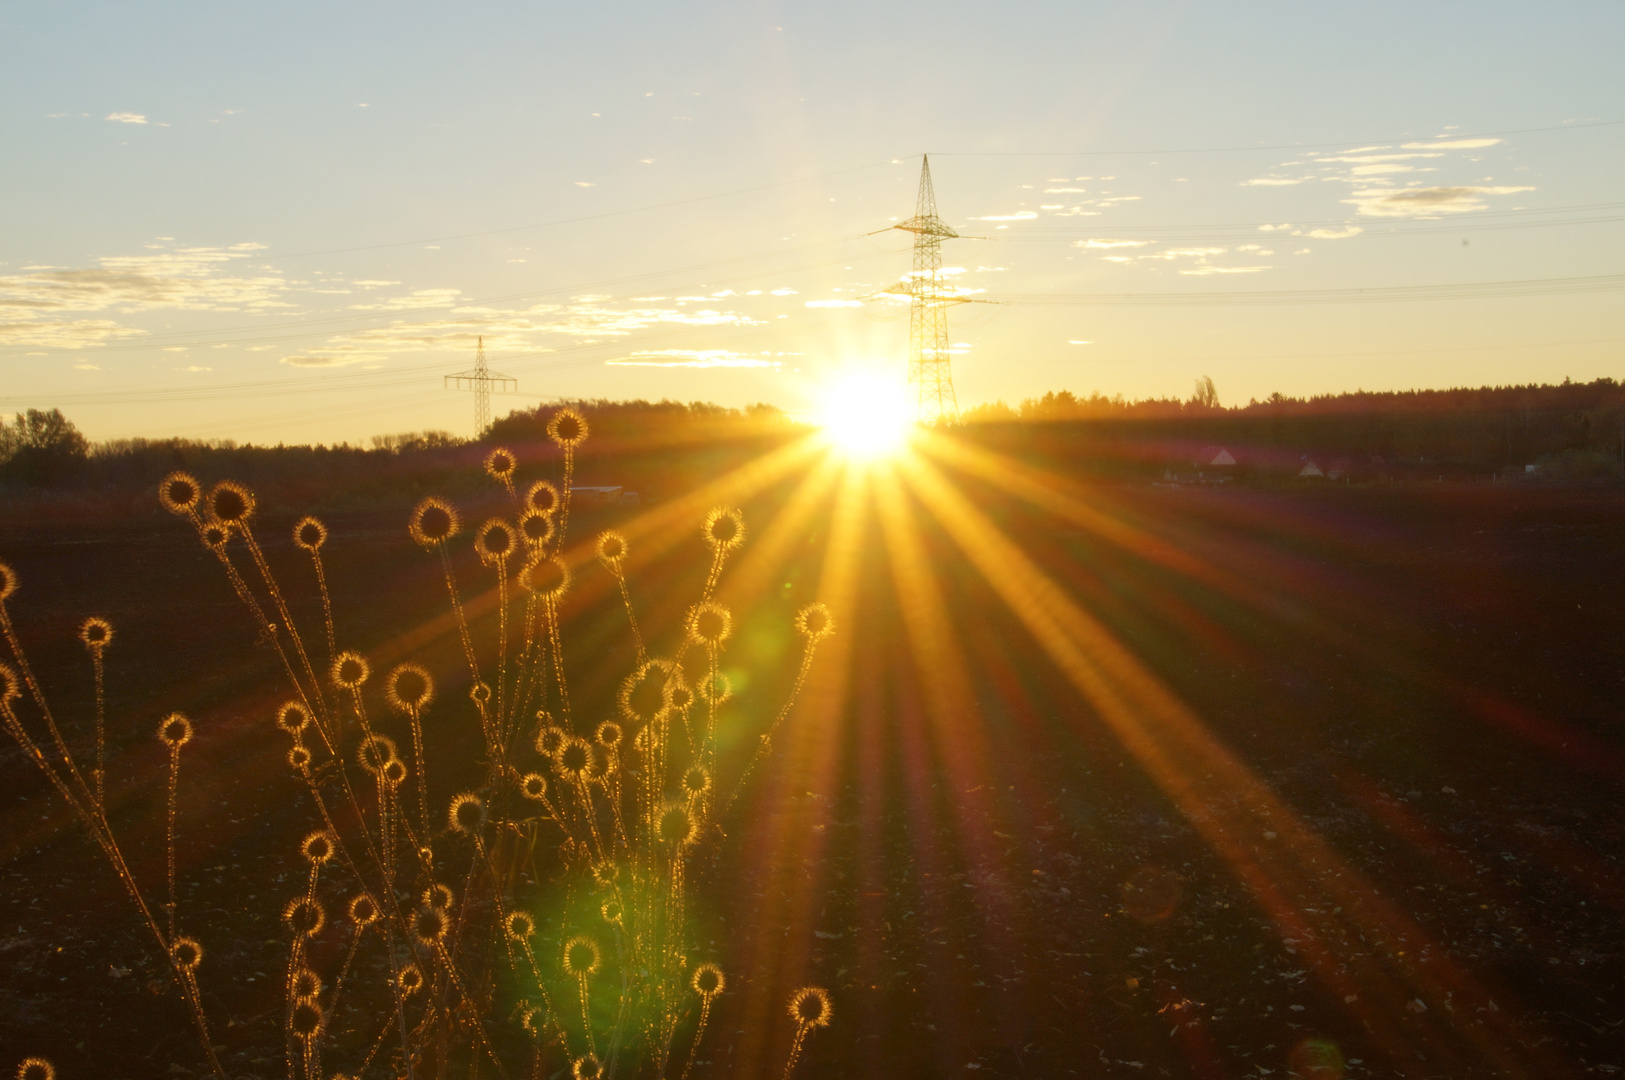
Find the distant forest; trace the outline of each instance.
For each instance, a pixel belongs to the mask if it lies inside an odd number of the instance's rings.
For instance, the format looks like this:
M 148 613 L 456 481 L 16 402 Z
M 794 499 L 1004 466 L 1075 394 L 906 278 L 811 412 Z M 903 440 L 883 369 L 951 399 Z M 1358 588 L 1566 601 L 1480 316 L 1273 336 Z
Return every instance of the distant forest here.
M 966 410 L 960 420 L 978 433 L 972 437 L 1009 446 L 1037 442 L 1084 468 L 1120 469 L 1189 469 L 1208 447 L 1225 446 L 1238 461 L 1240 474 L 1295 472 L 1302 461 L 1339 462 L 1351 476 L 1490 475 L 1522 470 L 1531 464 L 1548 480 L 1621 475 L 1625 458 L 1625 385 L 1609 377 L 1583 383 L 1389 392 L 1355 392 L 1296 399 L 1279 394 L 1233 407 L 1222 407 L 1212 380 L 1203 378 L 1190 399 L 1127 399 L 1094 394 L 1084 398 L 1063 390 L 1024 400 L 1015 408 L 999 402 Z
M 559 479 L 560 453 L 544 432 L 547 419 L 565 403 L 576 407 L 588 419 L 589 437 L 577 452 L 577 485 L 614 485 L 656 499 L 676 494 L 748 461 L 802 430 L 769 405 L 740 410 L 699 403 L 594 400 L 552 404 L 514 412 L 496 421 L 483 439 L 471 440 L 434 430 L 375 436 L 368 445 L 239 444 L 230 440 L 122 439 L 91 444 L 59 410 L 31 410 L 0 424 L 0 501 L 30 500 L 35 514 L 45 518 L 157 516 L 156 485 L 170 470 L 187 470 L 206 483 L 230 477 L 251 487 L 266 512 L 337 510 L 347 507 L 397 505 L 434 493 L 455 499 L 484 500 L 498 490 L 481 469 L 485 455 L 495 445 L 506 445 L 518 456 L 520 480 Z
M 1011 406 L 999 402 L 966 410 L 955 427 L 963 438 L 1065 471 L 1130 480 L 1189 474 L 1209 449 L 1222 446 L 1239 462 L 1228 472 L 1260 483 L 1296 476 L 1304 460 L 1335 468 L 1351 481 L 1424 478 L 1479 479 L 1529 475 L 1548 480 L 1598 479 L 1625 476 L 1625 385 L 1607 378 L 1588 383 L 1283 397 L 1224 407 L 1211 380 L 1200 380 L 1191 398 L 1135 400 L 1058 391 Z M 478 468 L 491 445 L 506 445 L 517 453 L 527 477 L 555 477 L 560 455 L 545 434 L 546 421 L 563 402 L 508 413 L 479 441 L 432 431 L 376 436 L 367 445 L 261 445 L 179 439 L 130 439 L 90 443 L 59 410 L 31 410 L 0 424 L 0 499 L 33 499 L 42 510 L 118 506 L 135 515 L 157 511 L 150 491 L 169 470 L 185 469 L 208 481 L 231 476 L 257 489 L 265 507 L 321 508 L 411 500 L 430 493 L 484 497 L 491 485 Z M 591 434 L 578 455 L 577 484 L 618 485 L 651 500 L 679 494 L 806 431 L 770 405 L 734 410 L 706 403 L 589 400 L 568 402 L 587 417 Z

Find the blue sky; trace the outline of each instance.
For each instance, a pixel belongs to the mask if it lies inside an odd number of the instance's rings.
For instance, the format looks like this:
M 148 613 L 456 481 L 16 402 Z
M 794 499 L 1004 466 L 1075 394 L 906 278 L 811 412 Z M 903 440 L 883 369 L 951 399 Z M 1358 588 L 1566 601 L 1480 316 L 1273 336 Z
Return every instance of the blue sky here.
M 332 441 L 427 427 L 469 432 L 470 401 L 441 387 L 441 375 L 467 367 L 482 332 L 493 368 L 517 376 L 521 393 L 497 409 L 566 396 L 671 397 L 807 409 L 829 378 L 851 367 L 903 369 L 907 311 L 869 297 L 908 269 L 908 236 L 864 236 L 911 212 L 921 152 L 930 152 L 942 215 L 971 238 L 947 244 L 944 260 L 982 303 L 953 311 L 955 382 L 962 405 L 1053 390 L 1183 396 L 1206 373 L 1228 403 L 1256 396 L 1617 376 L 1624 332 L 1618 283 L 1572 280 L 1624 273 L 1625 83 L 1617 73 L 1625 11 L 1618 3 L 833 4 L 3 4 L 0 23 L 0 410 L 60 406 L 94 438 L 136 435 Z M 1380 302 L 1350 302 L 1350 289 L 1391 289 Z

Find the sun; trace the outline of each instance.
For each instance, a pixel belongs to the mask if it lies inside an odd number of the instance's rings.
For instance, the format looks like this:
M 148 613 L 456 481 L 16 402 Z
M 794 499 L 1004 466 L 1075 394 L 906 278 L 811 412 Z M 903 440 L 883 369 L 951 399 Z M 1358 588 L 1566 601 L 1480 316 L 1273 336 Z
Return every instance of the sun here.
M 915 423 L 915 416 L 906 384 L 892 375 L 875 371 L 859 371 L 846 374 L 832 383 L 824 395 L 817 420 L 831 446 L 849 459 L 872 460 L 896 454 L 905 446 Z

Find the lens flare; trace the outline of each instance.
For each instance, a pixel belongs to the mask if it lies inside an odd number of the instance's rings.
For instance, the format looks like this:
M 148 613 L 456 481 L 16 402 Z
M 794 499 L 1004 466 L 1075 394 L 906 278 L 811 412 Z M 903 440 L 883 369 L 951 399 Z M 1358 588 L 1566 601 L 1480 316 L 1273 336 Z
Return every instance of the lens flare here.
M 914 410 L 910 404 L 907 385 L 894 376 L 877 371 L 857 371 L 843 376 L 829 387 L 816 418 L 831 447 L 849 459 L 867 461 L 895 455 L 905 447 L 914 425 Z

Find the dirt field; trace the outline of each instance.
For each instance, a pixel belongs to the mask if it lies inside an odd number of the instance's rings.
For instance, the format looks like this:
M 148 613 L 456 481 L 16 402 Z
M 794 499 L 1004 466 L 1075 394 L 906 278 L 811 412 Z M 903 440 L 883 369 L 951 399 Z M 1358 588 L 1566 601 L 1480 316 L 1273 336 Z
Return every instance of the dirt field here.
M 793 755 L 778 759 L 703 851 L 697 946 L 733 972 L 694 1071 L 697 1076 L 778 1075 L 789 1040 L 780 1002 L 802 981 L 829 987 L 836 1019 L 812 1037 L 798 1075 L 823 1077 L 1030 1076 L 1609 1076 L 1625 1071 L 1625 724 L 1625 496 L 1619 489 L 1444 485 L 1292 491 L 1103 489 L 1099 509 L 1200 558 L 1212 573 L 1199 579 L 966 481 L 963 489 L 1051 577 L 1199 717 L 1212 734 L 1372 891 L 1371 907 L 1325 955 L 1280 914 L 1304 900 L 1261 893 L 1140 766 L 944 534 L 922 536 L 965 653 L 980 759 L 954 769 L 956 730 L 933 727 L 923 702 L 933 673 L 915 669 L 886 560 L 862 561 L 848 707 L 834 721 L 833 766 L 792 787 Z M 281 906 L 303 880 L 293 846 L 314 824 L 270 715 L 287 690 L 214 561 L 179 521 L 75 528 L 0 521 L 0 554 L 24 579 L 8 606 L 55 706 L 81 748 L 91 723 L 90 664 L 72 635 L 85 615 L 107 615 L 119 635 L 108 655 L 111 805 L 137 877 L 156 895 L 164 882 L 164 753 L 150 733 L 158 718 L 178 708 L 199 722 L 198 746 L 183 765 L 179 811 L 180 907 L 209 951 L 203 990 L 221 1057 L 233 1077 L 283 1077 Z M 8 742 L 0 763 L 0 1047 L 52 1057 L 63 1080 L 202 1074 L 202 1056 L 184 1009 L 116 880 L 35 769 Z M 329 566 L 342 641 L 370 652 L 444 610 L 438 567 L 405 537 L 405 507 L 330 520 Z M 814 592 L 828 521 L 819 520 L 737 632 L 739 738 L 773 712 L 794 666 L 782 625 Z M 632 658 L 618 605 L 576 615 L 565 635 L 589 711 L 603 707 Z M 632 584 L 641 619 L 667 640 L 698 575 L 693 543 L 642 569 Z M 1441 989 L 1406 1003 L 1338 984 L 1369 962 Z M 427 639 L 412 651 L 459 697 L 455 635 Z M 292 545 L 267 542 L 269 558 L 300 582 Z M 296 619 L 320 626 L 309 583 L 296 592 Z M 760 524 L 786 492 L 774 490 L 745 509 Z M 429 741 L 446 747 L 472 736 L 448 721 Z M 262 536 L 285 537 L 293 519 L 263 522 Z M 885 549 L 872 515 L 861 550 Z M 617 516 L 581 519 L 578 536 Z

